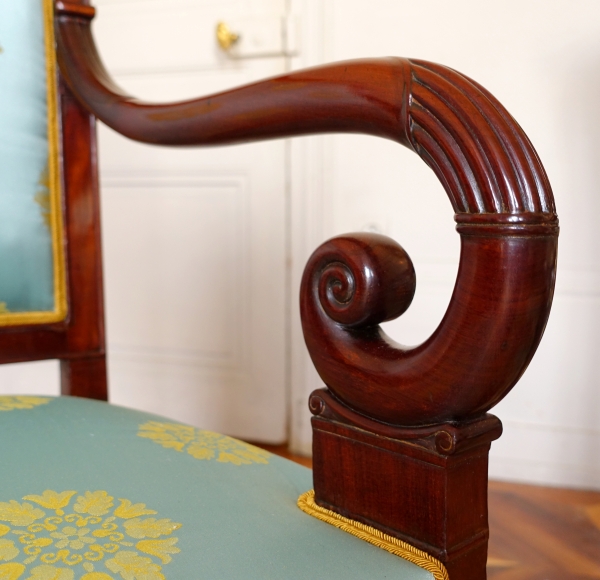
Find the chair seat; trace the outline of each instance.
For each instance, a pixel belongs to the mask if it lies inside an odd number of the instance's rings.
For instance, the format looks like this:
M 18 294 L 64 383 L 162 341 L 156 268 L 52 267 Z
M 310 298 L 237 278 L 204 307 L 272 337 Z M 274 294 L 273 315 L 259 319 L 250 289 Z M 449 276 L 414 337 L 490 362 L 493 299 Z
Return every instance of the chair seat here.
M 298 497 L 313 486 L 310 470 L 235 439 L 197 429 L 157 416 L 95 401 L 66 397 L 0 397 L 0 439 L 2 443 L 2 469 L 0 479 L 0 580 L 68 580 L 80 578 L 87 580 L 129 580 L 262 579 L 391 579 L 422 580 L 434 578 L 430 572 L 302 512 L 297 506 Z

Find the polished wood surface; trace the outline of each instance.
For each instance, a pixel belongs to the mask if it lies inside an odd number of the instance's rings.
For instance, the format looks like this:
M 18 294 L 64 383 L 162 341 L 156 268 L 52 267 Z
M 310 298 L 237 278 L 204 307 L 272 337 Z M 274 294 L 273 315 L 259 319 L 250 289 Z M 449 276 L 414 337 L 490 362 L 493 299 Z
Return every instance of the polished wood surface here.
M 403 310 L 406 296 L 392 291 L 402 285 L 402 260 L 397 261 L 397 275 L 386 260 L 380 259 L 382 236 L 345 235 L 330 240 L 318 248 L 308 262 L 301 286 L 301 312 L 306 343 L 314 363 L 325 384 L 351 408 L 362 414 L 389 424 L 405 426 L 469 419 L 483 414 L 507 394 L 526 368 L 541 339 L 551 304 L 556 264 L 556 233 L 522 225 L 523 230 L 516 233 L 499 228 L 494 232 L 461 231 L 461 261 L 453 297 L 441 325 L 426 342 L 415 348 L 404 348 L 393 341 L 376 325 L 388 319 L 388 310 L 370 310 L 374 301 L 369 295 L 373 288 L 391 288 L 389 301 L 396 297 L 399 311 Z M 347 322 L 333 313 L 338 308 L 355 318 Z
M 501 435 L 502 427 L 499 419 L 489 414 L 475 421 L 402 428 L 381 424 L 353 413 L 326 388 L 312 393 L 309 405 L 313 414 L 313 476 L 315 495 L 320 505 L 383 531 L 425 551 L 444 563 L 450 577 L 465 580 L 485 578 L 488 538 L 487 490 L 488 456 L 490 443 Z
M 56 10 L 59 14 L 90 19 L 95 17 L 95 8 L 91 6 L 86 2 L 77 1 L 59 1 L 56 2 Z
M 488 580 L 591 580 L 600 579 L 600 492 L 546 487 L 513 483 L 490 481 L 489 486 L 489 506 L 490 538 L 487 570 Z M 260 447 L 310 468 L 312 464 L 312 459 L 289 452 L 287 445 L 272 446 L 258 443 Z
M 64 322 L 48 325 L 0 327 L 0 363 L 28 361 L 54 358 L 62 361 L 61 383 L 64 394 L 107 400 L 105 361 L 105 344 L 100 222 L 96 150 L 95 120 L 73 97 L 69 88 L 59 79 L 59 85 L 63 195 L 68 307 L 68 316 Z M 94 364 L 86 364 L 91 359 Z
M 490 541 L 488 565 L 488 579 L 493 580 L 589 580 L 600 579 L 600 492 L 563 489 L 498 482 L 490 482 L 489 500 L 490 522 Z
M 106 401 L 108 398 L 106 357 L 104 353 L 91 356 L 63 359 L 60 362 L 61 380 L 61 394 L 69 396 L 80 396 L 88 398 Z

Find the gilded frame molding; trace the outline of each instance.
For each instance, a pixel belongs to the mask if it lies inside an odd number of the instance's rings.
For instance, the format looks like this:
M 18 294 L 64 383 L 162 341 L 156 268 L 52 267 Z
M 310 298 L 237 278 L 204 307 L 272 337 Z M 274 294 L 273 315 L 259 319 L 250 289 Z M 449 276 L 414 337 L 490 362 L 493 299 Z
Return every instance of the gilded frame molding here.
M 53 0 L 41 0 L 43 10 L 46 72 L 47 108 L 48 162 L 48 167 L 50 202 L 50 217 L 53 269 L 54 310 L 50 311 L 0 312 L 0 326 L 17 326 L 47 324 L 60 322 L 66 319 L 68 310 L 66 283 L 66 269 L 64 248 L 61 175 L 60 160 L 60 146 L 59 109 L 57 89 L 57 75 L 54 30 L 54 11 Z

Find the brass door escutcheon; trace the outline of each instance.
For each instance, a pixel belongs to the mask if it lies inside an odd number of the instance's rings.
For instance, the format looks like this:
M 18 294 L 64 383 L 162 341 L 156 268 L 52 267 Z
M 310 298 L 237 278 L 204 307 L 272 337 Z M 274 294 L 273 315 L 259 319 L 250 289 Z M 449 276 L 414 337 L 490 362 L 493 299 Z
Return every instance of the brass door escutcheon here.
M 231 31 L 227 24 L 223 22 L 218 22 L 216 29 L 216 34 L 217 40 L 220 46 L 223 50 L 228 51 L 235 43 L 239 41 L 240 35 Z

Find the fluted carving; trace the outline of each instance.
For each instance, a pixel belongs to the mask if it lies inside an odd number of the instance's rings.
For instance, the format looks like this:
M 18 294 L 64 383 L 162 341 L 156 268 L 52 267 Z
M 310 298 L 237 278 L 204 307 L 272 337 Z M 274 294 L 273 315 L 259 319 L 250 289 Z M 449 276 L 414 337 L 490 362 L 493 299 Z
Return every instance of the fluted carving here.
M 439 65 L 419 60 L 410 60 L 411 81 L 408 99 L 408 135 L 413 148 L 434 170 L 445 187 L 456 213 L 483 214 L 494 213 L 498 214 L 555 213 L 554 204 L 550 185 L 535 151 L 523 131 L 497 100 L 481 86 L 457 72 Z

